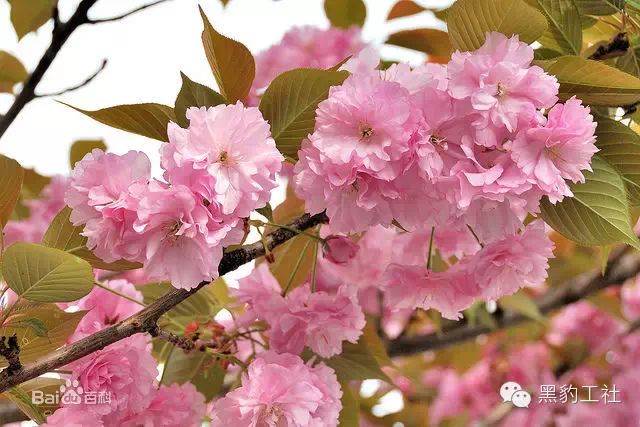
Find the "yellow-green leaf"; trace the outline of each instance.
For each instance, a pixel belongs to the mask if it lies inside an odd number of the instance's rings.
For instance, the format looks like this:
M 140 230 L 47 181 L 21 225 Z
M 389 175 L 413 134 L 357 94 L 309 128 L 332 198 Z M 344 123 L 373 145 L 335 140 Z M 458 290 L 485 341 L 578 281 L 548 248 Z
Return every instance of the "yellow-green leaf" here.
M 548 73 L 556 76 L 560 83 L 560 92 L 559 96 L 562 100 L 566 100 L 573 96 L 577 97 L 587 104 L 605 106 L 612 106 L 629 105 L 640 101 L 640 79 L 603 63 L 575 56 L 564 56 L 555 60 L 543 61 L 541 65 Z
M 297 159 L 297 153 L 303 139 L 314 130 L 315 122 L 315 112 L 319 103 L 327 98 L 331 86 L 341 85 L 348 75 L 347 72 L 313 69 L 295 69 L 284 73 L 275 78 L 264 94 L 259 107 L 265 119 L 270 123 L 272 135 L 276 142 L 278 149 L 285 155 Z
M 0 233 L 2 228 L 10 218 L 19 197 L 24 176 L 24 172 L 21 166 L 14 160 L 0 154 Z
M 28 169 L 24 168 L 24 176 L 22 188 L 22 199 L 30 199 L 39 198 L 42 191 L 50 182 L 51 178 L 39 174 L 33 169 Z
M 364 25 L 366 18 L 366 6 L 363 0 L 324 0 L 324 9 L 327 17 L 333 26 L 341 28 L 348 28 L 355 25 L 361 27 Z
M 185 128 L 189 125 L 186 115 L 187 109 L 191 107 L 211 107 L 226 103 L 224 97 L 209 87 L 193 81 L 187 77 L 184 73 L 181 73 L 182 82 L 182 86 L 175 102 L 175 114 L 177 122 L 180 126 Z
M 13 87 L 27 78 L 28 72 L 20 61 L 14 56 L 4 51 L 0 51 L 0 92 L 11 93 L 13 92 Z
M 19 40 L 27 34 L 38 29 L 51 18 L 53 8 L 58 0 L 8 0 L 11 6 L 11 11 L 10 18 Z
M 515 294 L 503 297 L 498 301 L 498 305 L 503 309 L 509 310 L 523 315 L 537 321 L 543 321 L 544 317 L 533 299 L 524 291 L 521 291 Z
M 208 402 L 218 395 L 222 388 L 225 375 L 225 371 L 210 353 L 202 352 L 196 352 L 186 353 L 181 349 L 167 343 L 163 352 L 167 354 L 161 384 L 168 385 L 176 383 L 181 384 L 189 382 L 193 384 L 198 391 L 202 393 Z
M 100 140 L 81 140 L 75 141 L 72 145 L 70 149 L 70 165 L 72 169 L 74 168 L 76 163 L 81 160 L 85 155 L 89 153 L 94 149 L 100 149 L 106 151 L 107 148 L 103 140 L 99 139 Z
M 86 246 L 87 238 L 81 235 L 82 230 L 81 226 L 74 226 L 70 221 L 71 208 L 65 206 L 56 216 L 52 221 L 43 238 L 42 243 L 46 246 L 64 251 L 83 259 L 95 268 L 112 271 L 121 271 L 138 269 L 143 266 L 139 263 L 135 263 L 124 260 L 108 263 L 100 259 L 90 250 Z
M 8 325 L 0 328 L 0 336 L 11 336 L 16 333 L 20 350 L 20 359 L 23 364 L 32 362 L 64 345 L 69 337 L 74 333 L 76 328 L 86 311 L 80 311 L 73 313 L 67 313 L 61 310 L 54 304 L 24 304 L 22 308 L 12 310 L 12 316 L 17 314 L 22 318 L 30 318 L 37 319 L 42 322 L 47 332 L 45 336 L 41 336 L 32 329 L 14 325 Z M 7 367 L 7 361 L 0 357 L 0 367 Z
M 640 136 L 634 131 L 628 127 L 617 121 L 602 117 L 598 117 L 598 126 L 596 130 L 597 139 L 596 144 L 600 150 L 598 154 L 619 172 L 625 184 L 631 204 L 635 206 L 640 205 Z
M 348 382 L 341 382 L 342 396 L 341 400 L 342 404 L 342 408 L 340 413 L 338 427 L 359 427 L 360 425 L 359 421 L 360 405 L 359 396 L 350 386 Z
M 255 76 L 255 61 L 250 51 L 242 44 L 217 32 L 210 23 L 201 7 L 200 11 L 204 25 L 204 29 L 202 35 L 202 39 L 206 56 L 219 87 L 221 93 L 229 103 L 234 103 L 239 100 L 244 101 L 248 95 Z
M 548 29 L 539 40 L 542 45 L 549 48 L 570 54 L 578 55 L 581 51 L 582 47 L 582 34 L 581 17 L 574 0 L 530 0 L 530 2 L 535 4 L 544 14 L 547 18 L 549 24 Z
M 356 344 L 343 342 L 342 353 L 324 361 L 327 365 L 334 369 L 339 380 L 344 381 L 372 379 L 380 379 L 391 383 L 389 377 L 381 370 L 381 366 L 367 341 L 367 337 L 364 334 Z
M 544 15 L 522 0 L 459 0 L 447 11 L 447 18 L 449 33 L 453 47 L 463 51 L 476 50 L 484 44 L 486 33 L 494 31 L 500 32 L 508 36 L 518 34 L 522 41 L 529 43 L 537 40 L 547 29 L 547 21 Z
M 581 14 L 584 15 L 605 16 L 617 13 L 623 10 L 625 0 L 574 0 Z
M 61 250 L 30 243 L 17 243 L 6 249 L 3 257 L 2 268 L 2 274 L 7 284 L 17 295 L 30 301 L 47 302 L 69 302 L 78 300 L 90 292 L 94 282 L 93 270 L 87 262 L 75 256 Z
M 175 120 L 174 109 L 164 105 L 153 103 L 140 104 L 122 105 L 110 107 L 94 111 L 85 110 L 65 104 L 79 112 L 84 114 L 99 122 L 111 127 L 150 138 L 162 141 L 168 141 L 167 130 L 168 123 Z
M 604 160 L 595 155 L 592 162 L 593 172 L 585 172 L 586 182 L 570 186 L 575 197 L 568 197 L 554 205 L 545 198 L 541 204 L 542 218 L 558 232 L 569 239 L 586 246 L 600 246 L 623 242 L 640 249 L 640 244 L 632 229 L 630 218 L 628 198 L 622 178 L 614 168 Z
M 29 396 L 29 402 L 33 403 L 32 399 L 33 393 L 41 393 L 42 396 L 47 395 L 54 395 L 59 392 L 60 386 L 64 384 L 64 380 L 57 378 L 39 377 L 20 385 L 20 389 Z M 59 406 L 59 404 L 51 403 L 37 403 L 37 409 L 41 411 L 43 415 L 52 414 Z M 26 414 L 29 415 L 23 408 L 19 408 Z M 31 415 L 30 420 L 35 420 Z M 16 405 L 20 407 L 20 406 L 16 401 Z M 12 400 L 11 397 L 7 396 Z
M 394 45 L 426 53 L 430 55 L 441 57 L 446 57 L 450 56 L 452 49 L 447 32 L 434 29 L 416 29 L 414 30 L 405 30 L 390 35 L 387 41 L 388 44 Z
M 15 404 L 30 420 L 34 421 L 38 424 L 45 423 L 46 419 L 42 409 L 37 405 L 32 402 L 31 395 L 24 390 L 21 386 L 16 386 L 9 389 L 4 395 Z
M 425 7 L 419 5 L 411 0 L 399 0 L 392 8 L 387 17 L 387 21 L 388 20 L 409 16 L 417 14 L 427 10 Z

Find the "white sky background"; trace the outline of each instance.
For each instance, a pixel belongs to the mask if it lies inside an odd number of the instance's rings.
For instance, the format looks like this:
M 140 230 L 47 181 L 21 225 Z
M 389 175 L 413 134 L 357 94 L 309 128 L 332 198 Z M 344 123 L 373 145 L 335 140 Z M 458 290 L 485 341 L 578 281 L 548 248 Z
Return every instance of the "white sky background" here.
M 0 141 L 0 152 L 45 175 L 68 174 L 70 170 L 68 158 L 69 148 L 74 140 L 103 138 L 111 152 L 122 154 L 132 149 L 146 152 L 152 160 L 155 176 L 160 177 L 158 149 L 160 142 L 105 126 L 55 101 L 59 100 L 84 109 L 96 109 L 122 104 L 156 102 L 172 106 L 181 85 L 180 71 L 184 71 L 191 79 L 212 87 L 216 85 L 201 44 L 202 24 L 198 9 L 201 4 L 215 28 L 224 34 L 242 42 L 255 54 L 278 42 L 287 30 L 295 26 L 310 25 L 327 28 L 329 24 L 324 12 L 322 0 L 232 0 L 225 9 L 218 0 L 173 0 L 146 10 L 118 22 L 81 26 L 67 42 L 38 87 L 37 93 L 50 93 L 82 82 L 98 68 L 105 57 L 109 62 L 106 69 L 85 88 L 57 97 L 36 99 L 27 105 Z M 401 29 L 427 27 L 444 28 L 444 24 L 438 21 L 428 12 L 387 23 L 385 19 L 395 0 L 366 0 L 368 14 L 362 37 L 367 41 L 380 45 L 390 33 Z M 7 1 L 0 0 L 0 48 L 17 56 L 32 71 L 50 42 L 52 23 L 47 24 L 18 42 L 9 20 L 10 9 Z M 99 0 L 89 15 L 94 18 L 104 18 L 118 15 L 152 1 L 130 0 Z M 399 48 L 385 47 L 382 54 L 385 58 L 421 63 L 424 55 Z M 59 0 L 62 18 L 67 19 L 75 9 L 80 0 Z M 448 6 L 452 0 L 425 0 L 418 2 L 428 7 L 436 8 Z M 8 109 L 14 99 L 11 95 L 0 94 L 0 113 Z M 231 276 L 241 277 L 249 273 L 252 266 L 248 265 Z M 283 191 L 277 191 L 272 202 L 274 206 L 282 200 Z

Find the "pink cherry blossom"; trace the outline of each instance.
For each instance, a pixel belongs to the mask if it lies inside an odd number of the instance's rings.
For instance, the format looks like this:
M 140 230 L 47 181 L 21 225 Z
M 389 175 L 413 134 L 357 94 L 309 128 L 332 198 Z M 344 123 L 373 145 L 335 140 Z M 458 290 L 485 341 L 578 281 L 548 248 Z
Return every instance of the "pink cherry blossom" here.
M 157 374 L 156 360 L 152 357 L 147 339 L 141 335 L 136 335 L 118 342 L 73 362 L 66 367 L 72 371 L 71 379 L 79 382 L 84 392 L 110 393 L 110 402 L 92 404 L 82 403 L 71 405 L 81 407 L 84 411 L 106 417 L 104 422 L 122 419 L 132 413 L 140 413 L 150 404 Z
M 104 424 L 100 418 L 100 416 L 92 412 L 86 410 L 77 405 L 73 405 L 66 407 L 62 407 L 58 409 L 52 414 L 47 417 L 46 423 L 40 425 L 43 427 L 84 427 L 88 426 L 97 427 L 104 427 Z
M 4 228 L 4 245 L 7 247 L 16 242 L 23 242 L 36 243 L 40 242 L 52 220 L 65 205 L 64 196 L 68 183 L 68 178 L 60 176 L 53 176 L 51 180 L 43 189 L 38 199 L 24 200 L 23 204 L 29 208 L 29 216 L 21 220 L 11 220 L 7 222 Z
M 180 185 L 168 186 L 155 180 L 147 187 L 141 188 L 139 199 L 138 218 L 132 227 L 145 243 L 144 265 L 146 275 L 151 279 L 164 279 L 169 278 L 174 286 L 180 288 L 193 288 L 203 281 L 218 278 L 218 265 L 221 259 L 224 245 L 238 243 L 242 236 L 237 219 L 225 217 L 215 210 L 216 206 L 212 204 L 207 207 L 187 187 Z
M 325 30 L 308 26 L 291 29 L 286 33 L 281 41 L 255 57 L 256 63 L 256 74 L 248 101 L 248 105 L 257 105 L 259 98 L 275 77 L 284 72 L 296 68 L 313 68 L 326 69 L 334 66 L 350 56 L 359 52 L 365 45 L 361 38 L 360 29 L 354 26 L 348 29 L 330 28 Z
M 617 337 L 624 329 L 622 322 L 587 302 L 578 302 L 565 308 L 552 319 L 550 330 L 547 335 L 547 339 L 552 345 L 560 346 L 564 344 L 567 340 L 576 339 L 583 343 L 590 352 L 599 353 L 608 349 Z
M 627 283 L 623 286 L 621 291 L 622 311 L 624 315 L 628 320 L 632 321 L 640 318 L 640 282 L 637 277 L 634 281 Z
M 169 386 L 162 386 L 157 390 L 153 392 L 153 397 L 148 407 L 141 412 L 127 418 L 119 424 L 123 427 L 200 427 L 205 416 L 206 408 L 204 396 L 198 392 L 193 384 L 189 383 L 182 384 L 184 385 L 173 384 Z
M 584 182 L 585 178 L 581 170 L 591 170 L 590 163 L 592 157 L 598 150 L 595 145 L 595 135 L 596 124 L 590 113 L 589 107 L 583 107 L 581 101 L 573 97 L 564 104 L 558 104 L 549 111 L 549 117 L 546 125 L 532 128 L 519 133 L 511 146 L 511 155 L 518 165 L 543 192 L 548 195 L 552 202 L 559 201 L 565 196 L 573 196 L 564 179 L 574 182 Z
M 326 238 L 326 242 L 323 246 L 323 254 L 326 259 L 336 264 L 345 264 L 356 256 L 359 246 L 349 237 L 333 235 Z
M 230 295 L 240 304 L 246 304 L 247 310 L 238 318 L 238 323 L 243 326 L 258 319 L 264 319 L 274 313 L 283 312 L 285 303 L 281 295 L 281 288 L 278 282 L 269 269 L 269 264 L 265 262 L 257 266 L 247 277 L 240 279 L 238 288 L 230 289 Z
M 257 427 L 285 425 L 289 427 L 335 427 L 338 423 L 338 416 L 342 407 L 340 399 L 342 392 L 333 370 L 321 363 L 314 366 L 304 363 L 299 357 L 289 354 L 279 354 L 269 352 L 261 354 L 252 362 L 247 371 L 242 377 L 242 385 L 214 403 L 212 413 L 212 427 L 235 426 Z
M 234 105 L 221 105 L 210 108 L 191 108 L 186 112 L 190 123 L 186 130 L 173 123 L 169 125 L 169 144 L 165 144 L 161 149 L 161 162 L 165 172 L 164 177 L 171 185 L 183 184 L 209 202 L 219 204 L 223 214 L 247 218 L 253 210 L 264 206 L 270 200 L 270 191 L 277 186 L 275 178 L 284 159 L 275 146 L 275 141 L 271 138 L 269 124 L 265 121 L 257 108 L 246 108 L 239 102 Z
M 477 288 L 463 268 L 452 267 L 444 272 L 433 272 L 422 266 L 405 266 L 398 264 L 391 264 L 387 270 L 384 277 L 385 289 L 385 297 L 390 305 L 398 309 L 415 308 L 434 309 L 440 312 L 442 316 L 448 319 L 456 320 L 462 317 L 461 311 L 471 306 L 477 293 Z
M 78 325 L 74 334 L 70 340 L 72 342 L 91 334 L 125 319 L 139 311 L 144 307 L 140 304 L 137 304 L 113 293 L 96 286 L 89 294 L 74 304 L 81 310 L 87 310 L 88 312 L 82 319 Z M 130 283 L 125 280 L 113 280 L 103 284 L 107 287 L 141 302 L 143 301 L 143 295 Z
M 539 285 L 544 282 L 547 276 L 548 260 L 553 257 L 553 244 L 547 235 L 543 221 L 535 221 L 529 225 L 520 233 L 486 245 L 473 257 L 469 259 L 467 268 L 472 278 L 471 280 L 479 286 L 481 299 L 496 300 L 503 296 L 515 293 L 522 287 Z

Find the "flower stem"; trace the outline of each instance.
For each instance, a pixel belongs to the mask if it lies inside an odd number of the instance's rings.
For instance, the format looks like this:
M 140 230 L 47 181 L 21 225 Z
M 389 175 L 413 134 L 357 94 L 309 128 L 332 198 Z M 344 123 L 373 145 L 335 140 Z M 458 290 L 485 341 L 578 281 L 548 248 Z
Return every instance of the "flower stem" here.
M 144 303 L 137 300 L 125 294 L 115 290 L 97 281 L 96 280 L 95 285 L 105 290 L 118 296 L 128 300 L 144 307 L 147 307 Z
M 433 251 L 433 244 L 435 232 L 435 226 L 432 226 L 431 231 L 429 243 L 427 259 L 427 263 L 426 268 L 430 271 L 432 267 Z
M 482 248 L 484 248 L 484 245 L 475 232 L 471 226 L 467 225 L 467 227 L 477 242 L 481 247 Z
M 282 297 L 286 295 L 290 287 L 293 282 L 293 280 L 298 271 L 302 261 L 310 244 L 311 244 L 311 241 L 307 241 L 307 242 L 303 248 L 290 275 L 288 279 L 287 284 L 282 293 Z
M 313 257 L 312 272 L 311 291 L 314 292 L 316 291 L 316 275 L 317 265 L 318 251 L 319 245 L 316 243 L 314 246 Z M 318 232 L 319 230 L 319 225 L 317 228 Z

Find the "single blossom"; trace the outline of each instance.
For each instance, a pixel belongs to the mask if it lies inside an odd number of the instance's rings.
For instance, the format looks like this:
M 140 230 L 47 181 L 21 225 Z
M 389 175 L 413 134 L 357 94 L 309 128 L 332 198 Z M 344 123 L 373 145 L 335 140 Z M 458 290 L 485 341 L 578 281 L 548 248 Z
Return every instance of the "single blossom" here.
M 46 422 L 40 426 L 44 427 L 85 427 L 89 426 L 96 427 L 105 427 L 99 415 L 85 410 L 78 405 L 72 405 L 67 407 L 62 407 L 58 409 L 52 414 L 48 416 Z
M 342 393 L 334 371 L 322 363 L 312 366 L 303 362 L 299 357 L 289 354 L 277 354 L 270 351 L 259 355 L 249 366 L 247 372 L 243 374 L 241 386 L 214 402 L 212 413 L 212 427 L 235 426 L 257 427 L 268 426 L 307 427 L 337 427 L 339 413 L 342 407 L 340 400 Z
M 221 105 L 210 108 L 190 108 L 187 112 L 189 127 L 184 129 L 173 123 L 168 124 L 169 143 L 161 147 L 161 164 L 165 171 L 164 177 L 169 183 L 185 185 L 208 202 L 218 204 L 223 214 L 246 218 L 254 209 L 263 207 L 270 200 L 270 191 L 277 186 L 276 175 L 280 170 L 284 159 L 275 146 L 275 142 L 271 137 L 269 124 L 264 120 L 260 111 L 256 108 L 246 108 L 239 102 L 234 105 Z

